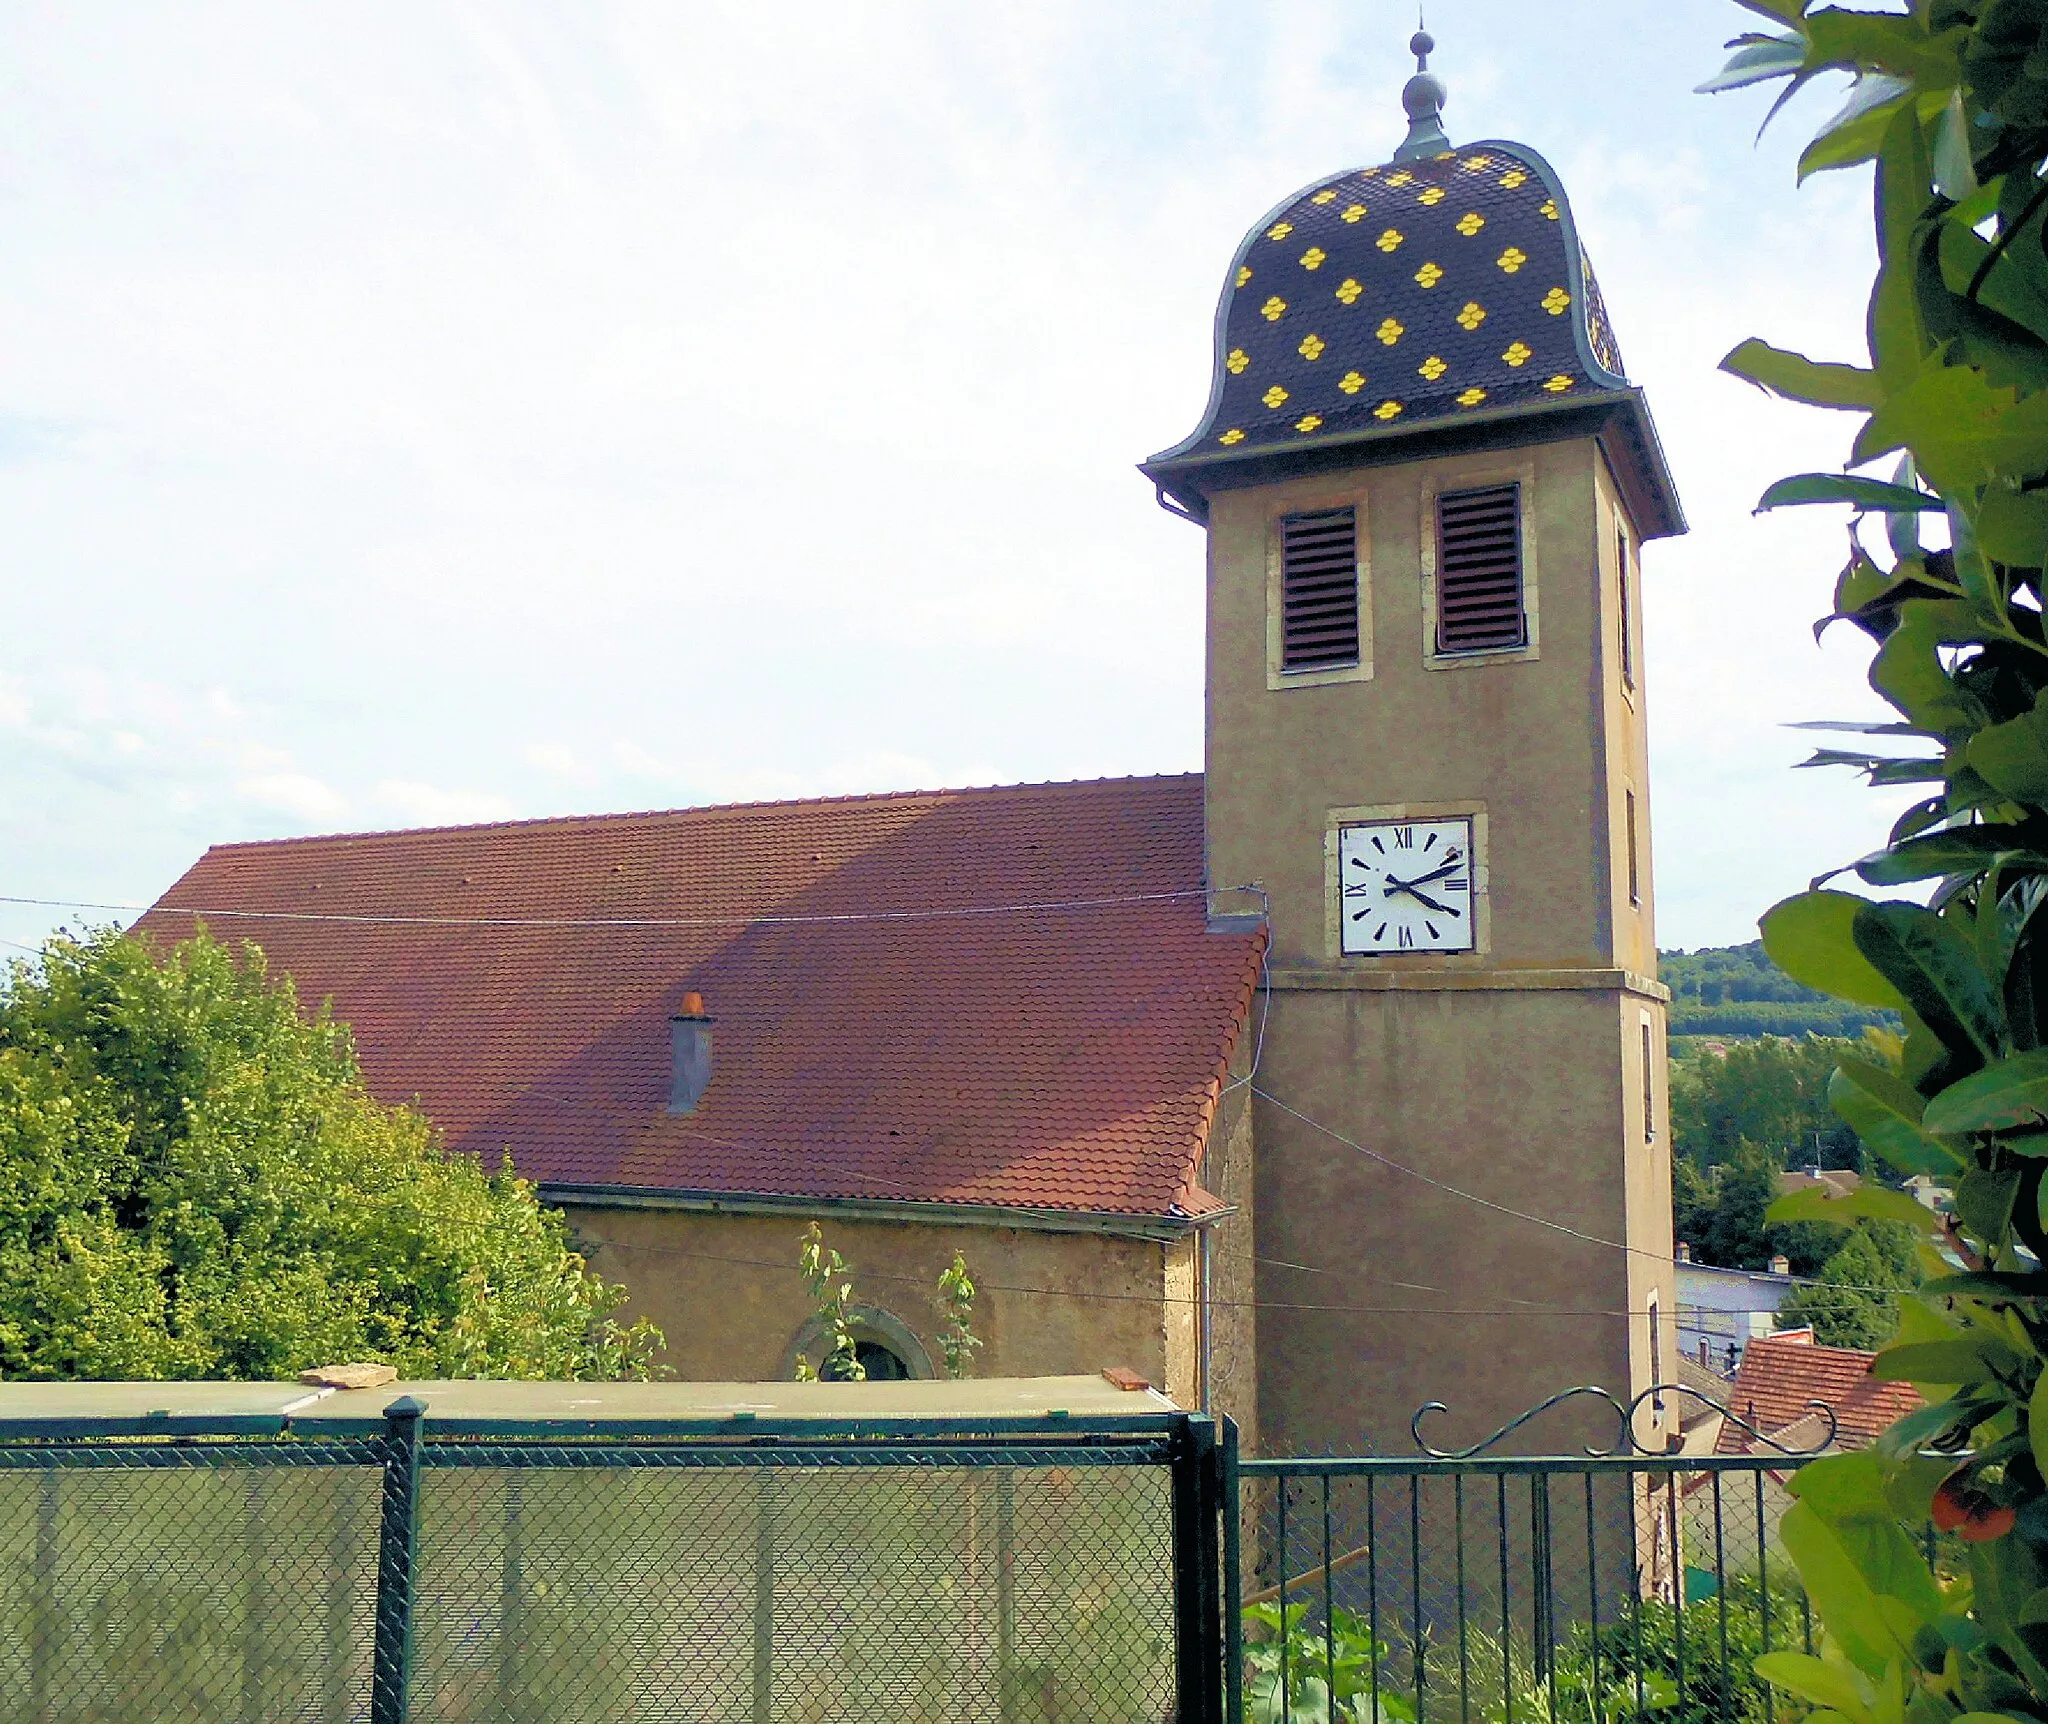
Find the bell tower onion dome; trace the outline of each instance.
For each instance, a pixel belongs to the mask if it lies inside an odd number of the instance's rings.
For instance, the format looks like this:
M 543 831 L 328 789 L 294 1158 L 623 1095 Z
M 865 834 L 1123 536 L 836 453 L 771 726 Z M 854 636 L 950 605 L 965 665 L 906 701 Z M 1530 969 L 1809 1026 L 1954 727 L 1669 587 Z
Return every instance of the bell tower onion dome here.
M 1362 461 L 1424 453 L 1412 440 L 1428 433 L 1464 446 L 1585 435 L 1591 419 L 1614 422 L 1602 437 L 1647 537 L 1683 531 L 1682 513 L 1641 391 L 1632 386 L 1560 180 L 1542 156 L 1523 145 L 1489 140 L 1453 150 L 1440 122 L 1445 87 L 1426 67 L 1433 40 L 1421 31 L 1411 41 L 1419 66 L 1402 93 L 1410 132 L 1391 162 L 1319 179 L 1273 209 L 1239 244 L 1218 308 L 1211 399 L 1196 431 L 1141 465 L 1168 503 L 1203 519 L 1210 490 Z

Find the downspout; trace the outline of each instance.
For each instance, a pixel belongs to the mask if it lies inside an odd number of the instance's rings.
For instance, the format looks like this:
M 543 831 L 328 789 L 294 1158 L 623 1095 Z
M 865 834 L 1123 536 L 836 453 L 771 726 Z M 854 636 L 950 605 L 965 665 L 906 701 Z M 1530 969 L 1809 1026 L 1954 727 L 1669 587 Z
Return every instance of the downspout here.
M 1213 1323 L 1211 1305 L 1213 1227 L 1199 1229 L 1199 1252 L 1197 1262 L 1197 1290 L 1199 1411 L 1211 1413 L 1211 1378 Z

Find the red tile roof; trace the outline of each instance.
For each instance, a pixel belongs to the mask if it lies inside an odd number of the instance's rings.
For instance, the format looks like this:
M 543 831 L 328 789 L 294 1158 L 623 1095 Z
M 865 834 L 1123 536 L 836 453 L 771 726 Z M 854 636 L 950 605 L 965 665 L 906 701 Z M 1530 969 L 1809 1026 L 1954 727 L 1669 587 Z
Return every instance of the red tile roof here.
M 1814 1344 L 1810 1330 L 1799 1330 L 1749 1341 L 1725 1400 L 1731 1412 L 1768 1436 L 1780 1433 L 1809 1416 L 1811 1402 L 1821 1402 L 1833 1410 L 1837 1425 L 1836 1445 L 1844 1449 L 1865 1448 L 1898 1418 L 1923 1404 L 1910 1384 L 1880 1381 L 1868 1375 L 1873 1353 Z M 1724 1423 L 1716 1447 L 1720 1454 L 1744 1454 L 1759 1446 L 1731 1420 Z M 1824 1426 L 1811 1433 L 1816 1441 L 1824 1432 Z
M 1205 931 L 1202 780 L 1193 775 L 731 807 L 220 846 L 208 851 L 141 922 L 157 938 L 187 935 L 199 910 L 219 937 L 255 939 L 310 1004 L 326 997 L 353 1030 L 368 1084 L 384 1100 L 417 1099 L 451 1143 L 549 1185 L 996 1205 L 1173 1219 L 1218 1207 L 1199 1184 L 1201 1152 L 1228 1058 L 1258 982 L 1259 936 Z M 692 990 L 715 1016 L 713 1080 L 693 1115 L 668 1116 L 669 1016 Z

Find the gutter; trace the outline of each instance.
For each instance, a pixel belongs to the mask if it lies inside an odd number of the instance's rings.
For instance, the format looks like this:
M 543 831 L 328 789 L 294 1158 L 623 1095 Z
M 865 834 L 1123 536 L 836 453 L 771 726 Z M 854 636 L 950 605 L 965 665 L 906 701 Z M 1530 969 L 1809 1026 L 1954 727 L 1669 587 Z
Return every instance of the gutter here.
M 537 1193 L 541 1201 L 554 1205 L 740 1215 L 771 1215 L 917 1223 L 1094 1235 L 1166 1243 L 1182 1240 L 1236 1213 L 1235 1206 L 1224 1206 L 1195 1218 L 1183 1214 L 1135 1215 L 987 1204 L 808 1197 L 681 1190 L 611 1185 L 540 1182 Z

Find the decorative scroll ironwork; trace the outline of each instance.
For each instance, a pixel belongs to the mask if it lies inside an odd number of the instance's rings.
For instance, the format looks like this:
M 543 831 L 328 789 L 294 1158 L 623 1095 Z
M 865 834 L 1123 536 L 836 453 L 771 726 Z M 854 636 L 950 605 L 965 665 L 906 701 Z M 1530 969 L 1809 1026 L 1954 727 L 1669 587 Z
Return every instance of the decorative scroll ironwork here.
M 1462 1449 L 1440 1450 L 1424 1438 L 1421 1425 L 1430 1413 L 1449 1413 L 1448 1405 L 1436 1400 L 1419 1407 L 1411 1420 L 1411 1433 L 1420 1451 L 1434 1460 L 1465 1460 L 1484 1454 L 1513 1432 L 1552 1409 L 1575 1400 L 1590 1398 L 1616 1419 L 1615 1441 L 1605 1448 L 1589 1445 L 1582 1451 L 1591 1459 L 1667 1452 L 1641 1443 L 1635 1435 L 1635 1418 L 1644 1405 L 1668 1395 L 1685 1395 L 1718 1413 L 1756 1441 L 1784 1456 L 1803 1459 L 1821 1454 L 1834 1444 L 1840 1427 L 1834 1409 L 1823 1401 L 1808 1401 L 1804 1411 L 1824 1417 L 1827 1427 L 1819 1442 L 1804 1448 L 1788 1447 L 1721 1403 L 1685 1384 L 1656 1383 L 1626 1402 L 1598 1385 L 1580 1385 L 1561 1391 L 1522 1413 L 1476 1443 Z

